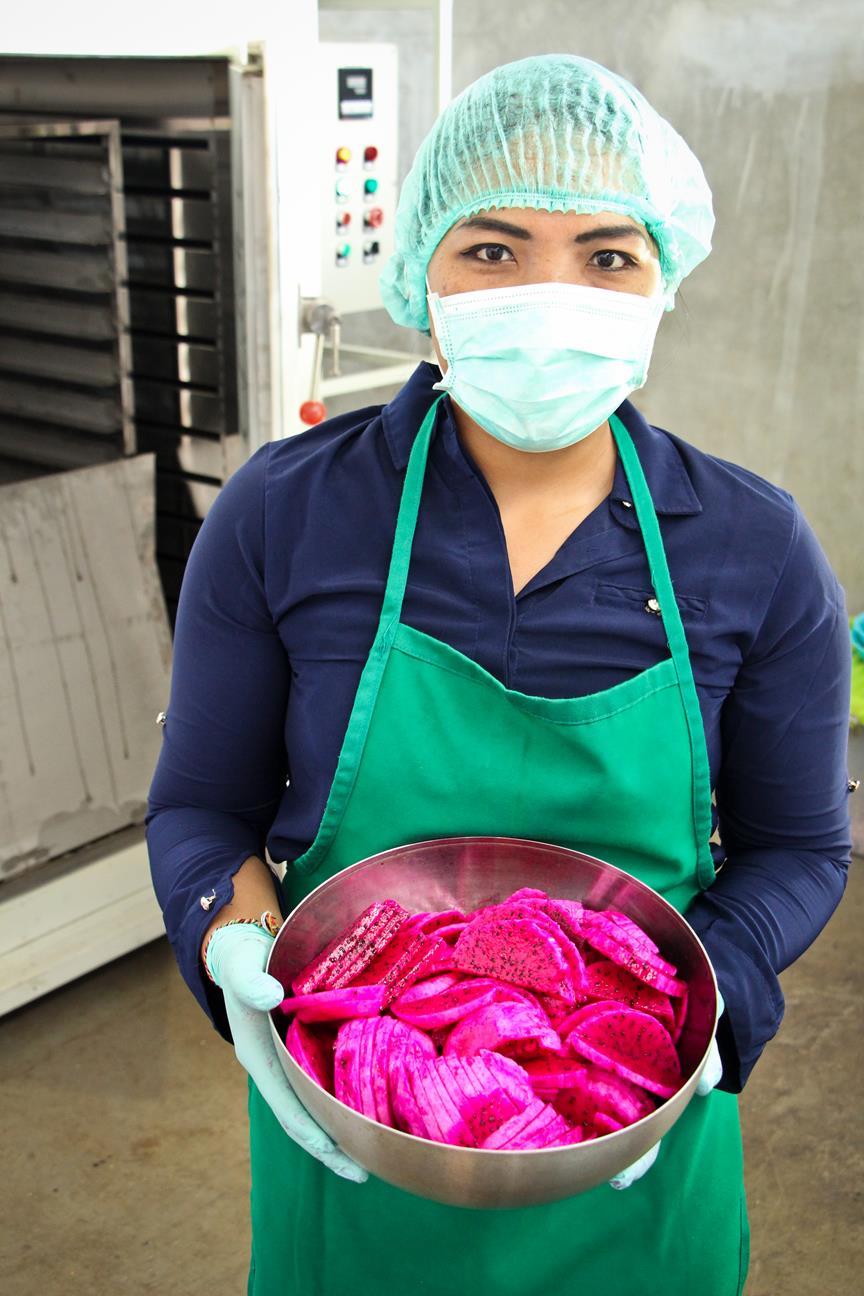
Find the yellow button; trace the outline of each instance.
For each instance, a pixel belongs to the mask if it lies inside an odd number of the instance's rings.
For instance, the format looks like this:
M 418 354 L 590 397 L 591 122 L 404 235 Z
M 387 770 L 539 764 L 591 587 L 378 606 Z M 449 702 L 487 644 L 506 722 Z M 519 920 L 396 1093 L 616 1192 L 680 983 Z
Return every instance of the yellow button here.
M 337 150 L 336 159 L 338 164 L 347 164 L 351 158 L 351 150 L 346 147 L 342 147 Z

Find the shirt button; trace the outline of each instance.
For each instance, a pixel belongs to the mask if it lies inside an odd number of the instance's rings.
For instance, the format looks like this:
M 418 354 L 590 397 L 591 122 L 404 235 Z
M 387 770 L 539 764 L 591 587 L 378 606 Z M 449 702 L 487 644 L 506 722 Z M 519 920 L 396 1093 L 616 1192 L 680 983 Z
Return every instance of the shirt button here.
M 659 616 L 661 611 L 660 605 L 657 599 L 652 597 L 648 599 L 644 605 L 644 610 Z
M 632 502 L 627 500 L 620 500 L 622 507 L 627 508 L 632 508 Z
M 158 712 L 156 719 L 156 723 L 160 726 L 164 727 L 167 717 L 167 711 L 163 711 Z
M 216 899 L 215 891 L 208 896 L 201 896 L 199 901 L 200 905 L 205 911 L 209 911 Z

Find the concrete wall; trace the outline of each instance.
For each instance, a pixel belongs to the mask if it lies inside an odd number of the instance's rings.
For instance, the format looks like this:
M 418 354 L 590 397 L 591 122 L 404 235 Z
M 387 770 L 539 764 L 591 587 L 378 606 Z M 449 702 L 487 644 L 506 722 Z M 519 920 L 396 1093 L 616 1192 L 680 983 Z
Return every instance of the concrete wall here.
M 861 233 L 864 187 L 861 146 L 864 93 L 864 31 L 859 0 L 671 0 L 606 0 L 602 6 L 582 0 L 455 0 L 454 92 L 502 61 L 557 50 L 584 54 L 629 77 L 679 130 L 700 158 L 714 194 L 717 224 L 713 255 L 685 282 L 676 310 L 663 321 L 648 384 L 637 399 L 646 416 L 707 450 L 749 467 L 796 494 L 846 588 L 851 610 L 864 610 L 864 560 L 859 536 L 864 522 L 864 246 Z M 401 149 L 406 165 L 433 112 L 424 15 L 368 13 L 322 15 L 322 35 L 400 41 L 404 106 Z

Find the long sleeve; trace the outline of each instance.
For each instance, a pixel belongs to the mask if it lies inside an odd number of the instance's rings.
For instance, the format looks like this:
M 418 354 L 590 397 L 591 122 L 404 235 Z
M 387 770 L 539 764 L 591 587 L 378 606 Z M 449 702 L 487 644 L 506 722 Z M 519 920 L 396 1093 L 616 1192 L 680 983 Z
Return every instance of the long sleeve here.
M 850 855 L 847 760 L 850 654 L 843 593 L 809 527 L 796 507 L 787 559 L 767 612 L 725 704 L 721 721 L 723 757 L 715 794 L 724 861 L 714 885 L 695 900 L 686 914 L 712 959 L 726 1006 L 717 1035 L 725 1072 L 720 1088 L 738 1093 L 783 1017 L 784 1001 L 778 975 L 808 948 L 827 922 L 842 897 Z
M 208 924 L 233 895 L 233 876 L 250 854 L 264 858 L 264 844 L 285 787 L 288 766 L 284 742 L 284 722 L 290 683 L 290 664 L 268 609 L 264 571 L 265 483 L 269 446 L 262 447 L 232 476 L 213 503 L 194 543 L 184 575 L 175 630 L 172 678 L 161 752 L 149 792 L 146 831 L 153 883 L 183 978 L 222 1035 L 230 1039 L 221 994 L 209 981 L 200 965 L 199 948 Z M 200 901 L 215 896 L 206 909 Z

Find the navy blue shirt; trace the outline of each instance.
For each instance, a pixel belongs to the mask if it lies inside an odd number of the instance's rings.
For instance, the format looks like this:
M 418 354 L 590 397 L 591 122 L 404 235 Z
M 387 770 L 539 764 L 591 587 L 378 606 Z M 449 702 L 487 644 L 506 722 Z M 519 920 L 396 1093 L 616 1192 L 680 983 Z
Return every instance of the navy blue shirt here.
M 205 929 L 233 894 L 232 876 L 250 854 L 290 862 L 309 847 L 321 821 L 361 671 L 377 628 L 405 466 L 440 371 L 423 363 L 391 404 L 354 412 L 260 448 L 227 482 L 208 513 L 187 562 L 176 622 L 172 681 L 161 753 L 150 790 L 146 825 L 154 885 L 182 974 L 219 1031 L 230 1039 L 220 993 L 204 975 L 198 953 Z M 843 592 L 792 496 L 744 469 L 722 461 L 651 425 L 626 401 L 617 412 L 634 440 L 653 498 L 687 637 L 706 735 L 715 799 L 717 881 L 686 913 L 712 958 L 727 1008 L 718 1034 L 726 1089 L 739 1090 L 783 1015 L 779 973 L 804 951 L 827 921 L 842 895 L 850 852 L 846 758 L 850 657 Z M 465 653 L 510 688 L 532 695 L 574 697 L 611 687 L 668 656 L 661 618 L 646 607 L 652 592 L 644 547 L 620 459 L 610 495 L 581 523 L 544 568 L 514 597 L 501 515 L 484 478 L 462 446 L 446 396 L 437 414 L 403 610 L 403 621 Z

